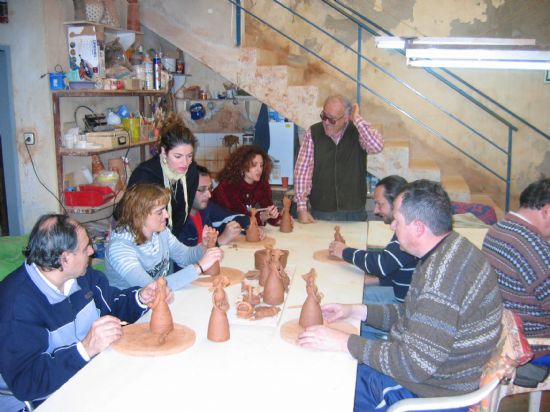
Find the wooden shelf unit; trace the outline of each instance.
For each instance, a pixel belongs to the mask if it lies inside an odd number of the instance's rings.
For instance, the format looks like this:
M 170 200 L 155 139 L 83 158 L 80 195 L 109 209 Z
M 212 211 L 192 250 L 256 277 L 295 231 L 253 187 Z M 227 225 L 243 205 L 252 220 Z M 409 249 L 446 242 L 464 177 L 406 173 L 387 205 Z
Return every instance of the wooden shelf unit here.
M 119 97 L 137 97 L 139 102 L 139 112 L 143 114 L 145 107 L 145 96 L 153 97 L 162 96 L 168 92 L 165 90 L 149 90 L 145 91 L 125 90 L 108 91 L 102 90 L 60 90 L 51 92 L 54 125 L 55 147 L 55 153 L 57 173 L 58 192 L 61 199 L 63 197 L 64 189 L 64 177 L 63 158 L 66 156 L 88 156 L 122 150 L 134 147 L 140 147 L 140 151 L 141 161 L 145 160 L 145 147 L 155 141 L 146 141 L 113 148 L 99 149 L 69 149 L 63 147 L 63 139 L 61 123 L 61 115 L 60 106 L 62 98 Z M 83 207 L 64 207 L 69 211 L 76 213 L 91 213 L 108 207 L 112 201 L 109 201 L 104 204 L 95 208 Z

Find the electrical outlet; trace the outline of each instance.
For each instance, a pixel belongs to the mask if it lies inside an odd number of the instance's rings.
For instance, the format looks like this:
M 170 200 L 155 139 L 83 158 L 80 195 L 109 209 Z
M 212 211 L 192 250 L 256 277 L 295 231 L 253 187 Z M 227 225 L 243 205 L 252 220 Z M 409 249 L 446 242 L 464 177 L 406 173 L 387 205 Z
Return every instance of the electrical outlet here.
M 23 136 L 24 136 L 24 141 L 26 145 L 34 145 L 35 143 L 35 137 L 34 133 L 29 132 L 25 132 Z

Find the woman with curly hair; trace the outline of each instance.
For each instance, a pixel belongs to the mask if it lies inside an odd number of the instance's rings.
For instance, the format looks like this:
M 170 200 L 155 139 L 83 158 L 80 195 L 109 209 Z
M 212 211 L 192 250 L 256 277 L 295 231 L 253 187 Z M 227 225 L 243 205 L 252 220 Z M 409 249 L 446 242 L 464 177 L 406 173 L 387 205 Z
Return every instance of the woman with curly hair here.
M 185 124 L 182 118 L 175 113 L 170 113 L 165 120 L 160 130 L 159 147 L 159 154 L 140 164 L 132 173 L 128 183 L 128 187 L 143 183 L 152 183 L 171 190 L 171 201 L 167 204 L 168 218 L 168 225 L 174 235 L 179 237 L 192 205 L 198 185 L 199 177 L 193 157 L 196 142 L 196 138 Z M 117 218 L 121 211 L 117 210 Z
M 117 226 L 111 234 L 105 258 L 105 273 L 112 285 L 121 288 L 146 285 L 160 277 L 167 277 L 168 284 L 173 291 L 186 286 L 223 257 L 223 251 L 218 248 L 206 248 L 209 237 L 209 229 L 206 225 L 202 234 L 203 243 L 193 247 L 189 247 L 178 241 L 168 228 L 166 223 L 168 216 L 167 208 L 171 195 L 170 190 L 154 184 L 138 184 L 125 191 L 121 215 Z M 171 274 L 170 270 L 170 259 L 182 268 Z
M 214 190 L 212 194 L 212 200 L 219 205 L 234 212 L 250 215 L 249 208 L 267 208 L 264 212 L 258 213 L 256 217 L 259 225 L 264 225 L 268 222 L 273 225 L 280 225 L 280 215 L 277 208 L 273 203 L 271 189 L 269 183 L 269 177 L 272 166 L 272 161 L 263 149 L 255 145 L 242 145 L 229 156 L 224 167 L 218 174 L 219 185 Z

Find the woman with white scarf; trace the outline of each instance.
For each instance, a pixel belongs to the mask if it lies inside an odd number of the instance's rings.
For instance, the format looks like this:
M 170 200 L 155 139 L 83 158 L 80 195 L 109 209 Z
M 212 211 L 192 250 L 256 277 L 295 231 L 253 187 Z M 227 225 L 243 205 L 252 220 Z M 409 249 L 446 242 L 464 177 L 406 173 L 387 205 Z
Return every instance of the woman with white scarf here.
M 186 127 L 183 120 L 172 112 L 165 121 L 160 132 L 159 145 L 159 154 L 140 164 L 132 173 L 128 183 L 128 187 L 143 183 L 153 183 L 171 190 L 171 200 L 167 207 L 169 217 L 168 226 L 172 232 L 178 239 L 193 203 L 199 180 L 196 164 L 193 160 L 193 155 L 196 143 L 196 139 L 192 132 Z

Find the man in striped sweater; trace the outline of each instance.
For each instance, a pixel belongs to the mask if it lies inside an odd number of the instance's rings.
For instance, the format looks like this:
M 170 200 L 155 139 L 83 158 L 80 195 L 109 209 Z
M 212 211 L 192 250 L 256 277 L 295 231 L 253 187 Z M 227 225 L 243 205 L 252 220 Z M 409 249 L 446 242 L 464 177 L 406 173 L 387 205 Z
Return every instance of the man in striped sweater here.
M 363 304 L 394 303 L 403 303 L 411 282 L 412 274 L 416 266 L 418 259 L 402 250 L 395 234 L 382 252 L 375 252 L 347 247 L 343 242 L 333 241 L 329 246 L 330 254 L 356 266 L 368 274 L 365 278 L 363 298 Z M 390 225 L 393 220 L 393 201 L 407 183 L 405 179 L 395 174 L 384 178 L 377 183 L 374 193 L 375 214 L 383 219 L 384 223 Z M 371 339 L 387 339 L 388 333 L 362 323 L 361 336 Z
M 361 305 L 327 304 L 323 306 L 323 316 L 329 323 L 342 318 L 360 319 L 375 327 L 390 331 L 389 340 L 369 340 L 320 325 L 308 328 L 299 337 L 299 344 L 310 348 L 347 351 L 359 361 L 355 398 L 355 411 L 385 411 L 388 406 L 403 398 L 420 397 L 442 397 L 468 393 L 478 388 L 483 366 L 496 346 L 501 330 L 502 304 L 495 274 L 480 250 L 452 229 L 450 199 L 439 183 L 420 180 L 407 185 L 394 202 L 394 219 L 392 226 L 404 250 L 420 259 L 414 272 L 408 295 L 403 304 Z
M 516 212 L 509 212 L 503 219 L 490 228 L 484 240 L 482 249 L 497 275 L 499 285 L 505 307 L 519 314 L 523 322 L 525 336 L 542 337 L 550 337 L 550 243 L 550 178 L 543 178 L 529 185 L 520 195 L 520 209 Z M 535 351 L 535 359 L 550 354 L 550 347 L 532 347 Z

